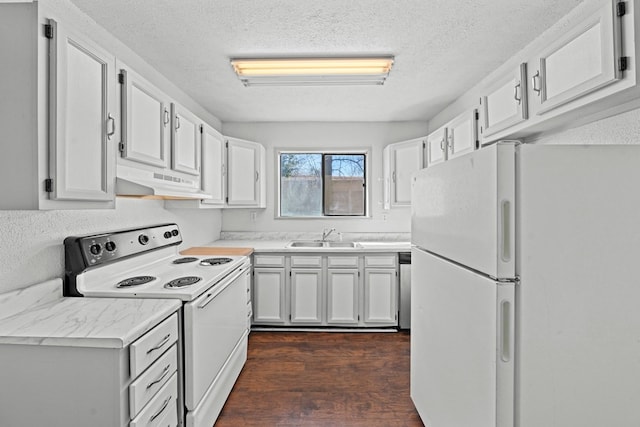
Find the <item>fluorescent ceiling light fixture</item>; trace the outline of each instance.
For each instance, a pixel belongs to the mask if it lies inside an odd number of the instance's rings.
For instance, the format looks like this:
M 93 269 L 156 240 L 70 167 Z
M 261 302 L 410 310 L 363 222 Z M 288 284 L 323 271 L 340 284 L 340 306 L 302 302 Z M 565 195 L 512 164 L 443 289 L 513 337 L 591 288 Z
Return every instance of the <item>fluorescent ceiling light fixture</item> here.
M 231 59 L 231 65 L 241 81 L 246 86 L 294 86 L 317 85 L 383 85 L 394 63 L 394 58 L 390 56 L 382 57 L 292 58 L 241 58 Z

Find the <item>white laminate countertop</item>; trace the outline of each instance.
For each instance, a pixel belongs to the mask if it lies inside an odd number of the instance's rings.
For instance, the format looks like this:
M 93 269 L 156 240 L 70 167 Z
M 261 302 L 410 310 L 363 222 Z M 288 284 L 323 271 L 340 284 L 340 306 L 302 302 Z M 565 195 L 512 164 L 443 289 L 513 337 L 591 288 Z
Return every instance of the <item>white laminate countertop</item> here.
M 127 346 L 179 309 L 181 301 L 172 299 L 88 298 L 62 297 L 56 287 L 61 290 L 62 284 L 60 278 L 37 285 L 39 291 L 14 292 L 0 295 L 0 313 L 7 313 L 11 306 L 20 306 L 20 312 L 13 309 L 11 315 L 0 320 L 0 344 L 44 345 L 53 346 L 113 348 L 123 348 Z M 34 304 L 30 306 L 24 302 L 24 295 L 44 293 L 45 297 L 34 300 Z
M 325 248 L 310 247 L 312 248 L 299 247 L 291 248 L 287 247 L 292 240 L 217 240 L 204 246 L 219 247 L 249 247 L 254 249 L 254 252 L 285 252 L 298 253 L 302 252 L 325 253 L 333 252 L 346 253 L 360 253 L 403 252 L 410 251 L 411 247 L 410 242 L 388 242 L 390 241 L 378 242 L 368 241 L 356 242 L 361 246 L 353 248 L 343 248 L 339 247 Z

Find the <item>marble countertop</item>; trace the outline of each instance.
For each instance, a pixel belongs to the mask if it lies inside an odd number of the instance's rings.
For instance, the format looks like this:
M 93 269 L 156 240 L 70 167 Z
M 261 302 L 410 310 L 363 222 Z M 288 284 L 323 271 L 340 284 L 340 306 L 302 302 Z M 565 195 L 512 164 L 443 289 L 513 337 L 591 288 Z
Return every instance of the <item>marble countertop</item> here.
M 0 295 L 0 344 L 44 345 L 55 346 L 115 348 L 124 348 L 176 311 L 182 305 L 179 300 L 165 299 L 92 298 L 61 297 L 62 282 L 59 278 L 22 290 Z M 25 296 L 33 300 L 31 306 L 25 301 Z M 17 311 L 12 307 L 21 307 Z
M 412 248 L 410 242 L 398 242 L 386 241 L 382 242 L 366 241 L 358 242 L 360 247 L 350 248 L 335 247 L 329 248 L 312 248 L 298 247 L 292 248 L 288 247 L 292 240 L 218 240 L 205 245 L 213 247 L 246 247 L 253 248 L 254 253 L 269 252 L 285 252 L 298 253 L 302 252 L 309 253 L 324 253 L 333 252 L 346 253 L 376 253 L 403 252 L 408 251 Z

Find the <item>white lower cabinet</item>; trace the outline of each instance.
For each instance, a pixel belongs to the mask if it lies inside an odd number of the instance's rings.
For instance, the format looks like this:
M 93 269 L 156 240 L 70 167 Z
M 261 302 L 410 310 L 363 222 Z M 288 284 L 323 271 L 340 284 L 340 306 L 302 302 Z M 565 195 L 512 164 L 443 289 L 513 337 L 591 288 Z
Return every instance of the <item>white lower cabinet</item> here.
M 252 294 L 253 312 L 253 323 L 257 324 L 280 325 L 285 323 L 285 268 L 263 268 L 255 267 L 253 275 L 253 290 Z
M 378 254 L 370 256 L 359 254 L 334 254 L 254 254 L 254 276 L 252 288 L 253 324 L 261 326 L 292 326 L 385 327 L 397 326 L 398 291 L 397 254 Z
M 5 369 L 0 370 L 0 377 L 3 386 L 0 392 L 0 426 L 30 426 L 43 425 L 109 427 L 178 426 L 178 352 L 176 342 L 178 338 L 178 319 L 175 313 L 125 348 L 86 347 L 0 344 L 0 363 Z M 11 393 L 14 389 L 29 390 L 28 403 L 24 398 L 24 393 Z
M 323 321 L 323 295 L 324 291 L 323 280 L 323 269 L 300 269 L 291 269 L 290 275 L 291 281 L 291 303 L 290 322 L 293 324 L 321 324 Z
M 360 285 L 359 283 L 360 273 L 358 269 L 329 269 L 327 276 L 327 323 L 330 325 L 337 325 L 352 326 L 357 325 L 360 319 L 359 310 L 359 293 Z

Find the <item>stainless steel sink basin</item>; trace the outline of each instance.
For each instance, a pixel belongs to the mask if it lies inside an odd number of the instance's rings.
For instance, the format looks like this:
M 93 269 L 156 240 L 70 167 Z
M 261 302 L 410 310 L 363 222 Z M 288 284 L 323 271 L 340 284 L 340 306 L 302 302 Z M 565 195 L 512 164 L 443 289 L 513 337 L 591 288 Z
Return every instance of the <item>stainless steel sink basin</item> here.
M 291 241 L 287 246 L 291 248 L 299 247 L 300 248 L 320 248 L 324 247 L 325 242 L 317 241 Z
M 315 248 L 319 249 L 340 248 L 354 248 L 359 247 L 358 243 L 354 242 L 345 242 L 329 241 L 325 242 L 319 241 L 292 241 L 286 246 L 289 248 Z

